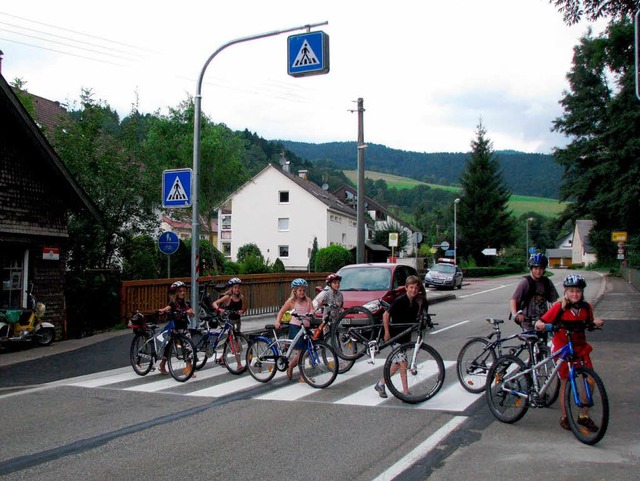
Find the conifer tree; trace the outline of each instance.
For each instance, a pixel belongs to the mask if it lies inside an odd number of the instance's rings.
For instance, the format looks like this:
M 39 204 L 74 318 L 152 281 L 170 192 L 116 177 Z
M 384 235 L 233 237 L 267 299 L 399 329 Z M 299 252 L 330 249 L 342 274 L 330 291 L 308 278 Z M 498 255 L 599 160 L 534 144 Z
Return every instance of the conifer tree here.
M 479 266 L 489 264 L 490 259 L 481 252 L 488 247 L 498 249 L 514 243 L 514 220 L 508 208 L 510 193 L 505 183 L 492 147 L 492 143 L 486 136 L 486 131 L 480 120 L 477 128 L 476 137 L 471 143 L 471 156 L 460 179 L 462 191 L 457 209 L 457 237 L 458 257 L 471 256 Z

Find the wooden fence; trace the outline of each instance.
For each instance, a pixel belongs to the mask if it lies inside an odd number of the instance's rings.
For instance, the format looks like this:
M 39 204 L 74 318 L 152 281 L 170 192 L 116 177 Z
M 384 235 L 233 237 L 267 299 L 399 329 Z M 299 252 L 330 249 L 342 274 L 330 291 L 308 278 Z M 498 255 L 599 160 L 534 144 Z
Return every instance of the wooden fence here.
M 246 315 L 277 313 L 291 293 L 290 283 L 294 278 L 303 277 L 309 284 L 308 294 L 314 298 L 316 286 L 325 286 L 324 281 L 328 273 L 280 273 L 276 274 L 255 274 L 242 276 L 242 291 L 249 307 Z M 158 309 L 167 305 L 170 285 L 176 281 L 183 281 L 189 286 L 191 278 L 172 278 L 166 279 L 122 281 L 120 296 L 120 316 L 121 322 L 125 323 L 132 312 L 138 310 L 148 315 L 154 313 Z M 215 300 L 220 295 L 214 286 L 225 286 L 227 281 L 233 276 L 208 276 L 200 277 L 198 281 L 200 286 L 204 286 Z M 186 298 L 190 299 L 191 294 L 188 286 Z

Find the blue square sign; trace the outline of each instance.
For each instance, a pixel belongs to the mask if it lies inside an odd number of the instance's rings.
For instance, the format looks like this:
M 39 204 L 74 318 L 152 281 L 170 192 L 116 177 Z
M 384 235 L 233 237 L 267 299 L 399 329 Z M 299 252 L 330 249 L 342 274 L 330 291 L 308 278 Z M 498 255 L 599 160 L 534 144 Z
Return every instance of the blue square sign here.
M 191 206 L 192 198 L 192 170 L 188 168 L 184 169 L 166 170 L 163 172 L 162 187 L 163 196 L 162 203 L 164 208 L 185 208 Z
M 289 36 L 288 39 L 288 74 L 296 77 L 329 73 L 329 39 L 328 35 L 321 31 Z

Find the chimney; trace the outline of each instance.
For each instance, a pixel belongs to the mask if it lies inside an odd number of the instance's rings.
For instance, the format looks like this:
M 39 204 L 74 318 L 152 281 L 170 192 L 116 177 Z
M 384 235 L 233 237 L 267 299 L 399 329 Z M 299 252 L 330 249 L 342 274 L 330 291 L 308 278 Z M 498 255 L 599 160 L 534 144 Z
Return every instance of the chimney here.
M 305 169 L 306 170 L 299 170 L 298 172 L 298 176 L 303 179 L 306 180 L 308 180 L 307 173 L 309 172 Z

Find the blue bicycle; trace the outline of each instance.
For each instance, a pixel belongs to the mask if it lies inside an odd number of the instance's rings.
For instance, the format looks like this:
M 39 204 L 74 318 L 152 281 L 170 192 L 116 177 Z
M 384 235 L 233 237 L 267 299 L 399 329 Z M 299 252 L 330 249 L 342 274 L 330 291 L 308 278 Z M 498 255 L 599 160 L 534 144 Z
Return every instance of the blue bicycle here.
M 233 311 L 225 310 L 222 314 L 205 317 L 201 322 L 200 328 L 191 330 L 191 335 L 196 351 L 195 369 L 199 370 L 204 367 L 210 357 L 216 362 L 225 366 L 230 373 L 238 375 L 246 372 L 246 355 L 248 347 L 248 341 L 243 335 L 235 330 L 229 316 Z M 221 356 L 218 357 L 218 347 L 223 345 Z
M 305 323 L 309 323 L 313 316 L 309 314 L 304 316 L 292 312 L 292 316 L 299 318 L 302 322 L 301 329 L 293 339 L 279 338 L 274 324 L 265 325 L 265 329 L 272 331 L 274 337 L 256 336 L 251 343 L 247 352 L 246 362 L 250 375 L 259 382 L 268 382 L 274 377 L 277 371 L 286 371 L 298 340 L 302 338 L 305 340 L 305 347 L 300 353 L 298 367 L 302 377 L 306 383 L 315 388 L 325 388 L 332 384 L 338 373 L 339 360 L 333 347 L 322 341 L 313 341 L 313 335 Z
M 510 355 L 500 357 L 492 366 L 487 376 L 486 398 L 492 414 L 499 420 L 505 423 L 514 423 L 523 417 L 530 407 L 546 407 L 545 393 L 557 382 L 557 373 L 563 364 L 568 363 L 569 377 L 565 386 L 564 397 L 565 407 L 569 425 L 576 438 L 583 443 L 593 446 L 605 436 L 609 420 L 609 406 L 608 397 L 602 380 L 594 370 L 584 365 L 582 359 L 575 353 L 572 338 L 573 331 L 592 328 L 588 324 L 575 322 L 555 324 L 552 330 L 557 331 L 561 329 L 566 331 L 568 344 L 551 353 L 544 359 L 530 366 L 526 365 L 520 358 Z M 535 342 L 539 341 L 537 335 L 523 333 L 518 337 L 526 342 L 532 359 Z

